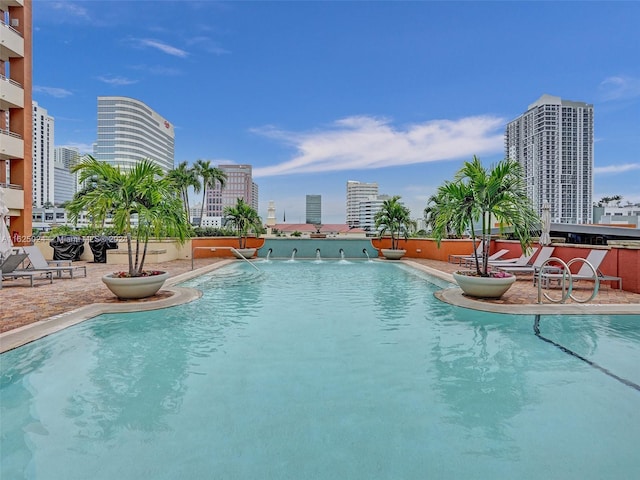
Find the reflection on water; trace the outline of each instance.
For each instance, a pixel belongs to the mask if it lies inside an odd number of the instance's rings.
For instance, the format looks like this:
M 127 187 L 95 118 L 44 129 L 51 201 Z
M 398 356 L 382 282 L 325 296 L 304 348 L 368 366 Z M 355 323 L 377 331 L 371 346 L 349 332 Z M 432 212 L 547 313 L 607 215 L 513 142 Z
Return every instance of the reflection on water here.
M 420 274 L 390 263 L 298 260 L 261 262 L 259 272 L 241 261 L 187 283 L 204 291 L 202 298 L 184 306 L 132 315 L 105 315 L 3 355 L 1 380 L 2 478 L 317 478 L 568 478 L 583 478 L 628 473 L 640 433 L 623 426 L 640 420 L 637 396 L 533 335 L 533 317 L 497 315 L 451 307 L 434 299 L 435 287 Z M 542 327 L 549 335 L 610 366 L 637 370 L 640 322 L 574 317 L 543 317 Z M 587 440 L 603 437 L 595 453 Z

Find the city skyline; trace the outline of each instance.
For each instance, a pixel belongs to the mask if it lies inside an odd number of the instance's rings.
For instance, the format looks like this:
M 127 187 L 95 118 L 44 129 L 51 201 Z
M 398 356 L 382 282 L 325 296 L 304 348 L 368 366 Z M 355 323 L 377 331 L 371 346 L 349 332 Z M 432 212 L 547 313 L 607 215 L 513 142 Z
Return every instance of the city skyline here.
M 324 223 L 345 223 L 347 180 L 378 183 L 380 194 L 399 195 L 415 217 L 420 217 L 428 196 L 475 154 L 487 165 L 504 157 L 504 126 L 527 110 L 527 106 L 544 94 L 594 105 L 595 133 L 594 202 L 605 196 L 622 195 L 625 201 L 640 202 L 637 185 L 640 174 L 640 67 L 634 59 L 639 41 L 640 4 L 629 2 L 588 3 L 328 2 L 273 3 L 269 2 L 181 2 L 179 10 L 170 2 L 62 2 L 34 0 L 34 99 L 56 119 L 56 146 L 75 146 L 88 153 L 96 139 L 97 96 L 126 96 L 144 102 L 175 125 L 175 163 L 204 159 L 216 164 L 250 164 L 260 191 L 259 215 L 266 219 L 268 201 L 274 200 L 278 223 L 286 212 L 289 222 L 304 223 L 306 194 L 321 194 Z

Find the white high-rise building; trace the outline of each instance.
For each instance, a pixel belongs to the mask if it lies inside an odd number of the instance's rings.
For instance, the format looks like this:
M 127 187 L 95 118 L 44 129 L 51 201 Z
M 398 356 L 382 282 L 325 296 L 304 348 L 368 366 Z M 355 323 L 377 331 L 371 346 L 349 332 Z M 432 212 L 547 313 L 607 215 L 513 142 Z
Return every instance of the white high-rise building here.
M 527 193 L 537 211 L 541 213 L 543 202 L 548 201 L 551 207 L 552 222 L 581 224 L 592 223 L 593 170 L 594 158 L 594 112 L 592 104 L 565 100 L 546 94 L 531 105 L 525 113 L 507 125 L 505 135 L 505 148 L 507 157 L 518 161 L 523 167 L 527 188 Z
M 47 204 L 54 204 L 54 118 L 48 115 L 47 110 L 39 106 L 37 102 L 32 101 L 33 117 L 33 149 L 32 156 L 33 160 L 32 183 L 33 207 L 39 208 Z
M 376 232 L 375 223 L 375 216 L 382 208 L 384 201 L 391 198 L 387 195 L 378 195 L 376 196 L 372 196 L 364 200 L 361 200 L 359 204 L 359 228 L 360 228 L 368 232 Z
M 174 127 L 170 122 L 142 102 L 133 98 L 112 96 L 100 96 L 98 100 L 97 131 L 97 140 L 94 146 L 94 157 L 98 160 L 104 161 L 128 170 L 141 160 L 146 158 L 155 162 L 166 172 L 174 167 Z
M 376 197 L 378 194 L 378 183 L 364 183 L 362 182 L 349 180 L 347 183 L 346 206 L 346 222 L 349 227 L 360 227 L 360 202 L 369 200 L 372 197 Z
M 79 149 L 71 147 L 62 146 L 60 147 L 55 147 L 54 154 L 54 189 L 55 205 L 59 205 L 72 199 L 74 194 L 78 191 L 77 177 L 77 173 L 73 173 L 69 170 L 80 160 L 80 154 Z

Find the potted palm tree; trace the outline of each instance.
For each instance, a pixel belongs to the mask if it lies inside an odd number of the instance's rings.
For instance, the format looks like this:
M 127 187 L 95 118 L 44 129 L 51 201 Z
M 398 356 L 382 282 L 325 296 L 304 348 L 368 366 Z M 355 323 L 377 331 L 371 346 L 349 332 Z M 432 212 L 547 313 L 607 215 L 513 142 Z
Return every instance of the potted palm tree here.
M 86 212 L 94 222 L 99 222 L 103 227 L 106 219 L 111 219 L 114 229 L 126 238 L 128 255 L 128 270 L 103 276 L 102 280 L 118 298 L 143 298 L 154 295 L 168 277 L 167 272 L 144 269 L 145 261 L 149 239 L 153 236 L 158 238 L 162 236 L 173 237 L 182 243 L 189 237 L 190 227 L 180 196 L 180 192 L 157 164 L 147 159 L 142 160 L 129 170 L 123 170 L 108 163 L 99 161 L 88 155 L 71 170 L 78 173 L 78 180 L 83 187 L 68 204 L 66 208 L 72 221 L 76 222 L 82 212 Z
M 233 254 L 239 258 L 251 258 L 256 252 L 256 248 L 247 248 L 247 239 L 250 231 L 258 235 L 263 231 L 262 221 L 255 209 L 245 202 L 242 198 L 238 198 L 235 206 L 227 206 L 224 210 L 224 214 L 225 224 L 235 229 L 238 234 L 238 248 L 233 250 Z
M 377 212 L 374 218 L 375 226 L 379 233 L 379 238 L 388 232 L 391 238 L 391 249 L 381 249 L 381 252 L 386 259 L 393 260 L 399 259 L 406 254 L 406 250 L 399 248 L 399 242 L 400 236 L 404 236 L 405 240 L 408 238 L 410 229 L 414 227 L 415 223 L 410 218 L 410 210 L 400 202 L 400 196 L 395 196 L 384 201 L 381 210 Z
M 474 155 L 472 162 L 465 162 L 463 166 L 456 174 L 454 180 L 445 182 L 429 200 L 425 212 L 425 218 L 432 229 L 432 235 L 439 245 L 442 239 L 451 233 L 460 236 L 467 231 L 471 233 L 471 237 L 475 243 L 476 233 L 480 233 L 483 241 L 482 256 L 475 256 L 475 269 L 471 271 L 460 271 L 453 274 L 455 280 L 467 295 L 479 297 L 490 297 L 499 298 L 515 282 L 515 276 L 501 271 L 491 271 L 488 264 L 489 248 L 489 240 L 492 220 L 497 221 L 502 232 L 505 225 L 511 227 L 514 235 L 519 241 L 523 251 L 529 250 L 531 242 L 531 232 L 537 230 L 540 221 L 527 196 L 520 164 L 514 160 L 504 159 L 488 170 L 483 167 L 479 159 Z M 480 223 L 480 232 L 476 232 L 476 223 Z

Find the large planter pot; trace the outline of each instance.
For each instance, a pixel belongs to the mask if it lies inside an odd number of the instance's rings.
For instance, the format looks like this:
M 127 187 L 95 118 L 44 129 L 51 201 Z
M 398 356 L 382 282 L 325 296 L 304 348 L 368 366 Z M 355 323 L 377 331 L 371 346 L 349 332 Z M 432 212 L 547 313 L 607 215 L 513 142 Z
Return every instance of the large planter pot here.
M 455 272 L 453 276 L 455 280 L 466 295 L 478 298 L 499 298 L 505 293 L 516 280 L 516 276 L 512 275 L 506 277 L 499 278 L 493 277 L 484 277 L 472 275 L 466 275 L 461 273 Z
M 157 275 L 137 277 L 117 277 L 112 274 L 104 275 L 102 278 L 103 283 L 120 299 L 137 299 L 146 298 L 155 295 L 162 286 L 169 276 L 169 272 L 163 272 Z
M 239 249 L 233 249 L 232 251 L 233 255 L 240 259 L 244 258 L 248 259 L 254 256 L 256 252 L 257 248 L 245 248 L 241 249 L 237 248 Z
M 381 252 L 384 257 L 389 260 L 398 260 L 402 258 L 406 253 L 406 250 L 402 249 L 381 249 Z

